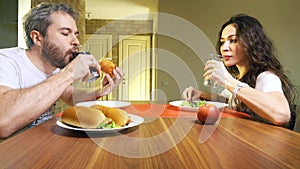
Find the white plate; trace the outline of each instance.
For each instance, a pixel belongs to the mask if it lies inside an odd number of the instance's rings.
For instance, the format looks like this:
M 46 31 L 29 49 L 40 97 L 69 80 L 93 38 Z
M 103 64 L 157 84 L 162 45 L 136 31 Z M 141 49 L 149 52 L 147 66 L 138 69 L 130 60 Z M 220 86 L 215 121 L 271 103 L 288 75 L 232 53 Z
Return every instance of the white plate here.
M 192 111 L 198 111 L 198 107 L 185 106 L 181 106 L 182 103 L 187 101 L 185 100 L 176 100 L 178 101 L 173 101 L 169 102 L 170 105 L 175 106 L 181 108 L 181 110 Z M 219 102 L 207 101 L 205 102 L 207 103 L 216 105 L 219 109 L 222 108 L 226 106 L 228 106 L 228 104 Z M 200 100 L 198 101 L 193 101 L 195 102 L 199 102 Z
M 125 107 L 131 105 L 131 103 L 130 102 L 120 101 L 89 101 L 87 102 L 82 102 L 75 104 L 78 106 L 84 106 L 89 107 L 96 104 L 99 105 L 110 107 L 119 108 Z
M 99 132 L 104 133 L 115 132 L 123 130 L 129 128 L 137 126 L 143 123 L 144 122 L 144 118 L 136 115 L 130 114 L 129 114 L 131 121 L 128 125 L 123 127 L 117 128 L 100 129 L 89 129 L 79 128 L 68 125 L 61 122 L 61 119 L 57 120 L 56 124 L 61 127 L 66 129 L 79 131 L 92 132 Z

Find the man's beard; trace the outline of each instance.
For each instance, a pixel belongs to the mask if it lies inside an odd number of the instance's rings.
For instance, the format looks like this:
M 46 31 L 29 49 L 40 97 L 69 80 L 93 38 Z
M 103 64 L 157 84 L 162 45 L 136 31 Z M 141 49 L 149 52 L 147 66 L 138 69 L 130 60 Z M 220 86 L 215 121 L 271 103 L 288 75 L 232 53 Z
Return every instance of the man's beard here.
M 59 47 L 52 43 L 52 45 L 49 41 L 47 37 L 45 39 L 45 43 L 42 48 L 42 55 L 51 65 L 56 67 L 59 68 L 64 68 L 69 62 L 70 61 L 66 61 L 66 55 L 72 53 L 72 51 L 69 51 L 65 53 L 63 52 L 62 51 Z

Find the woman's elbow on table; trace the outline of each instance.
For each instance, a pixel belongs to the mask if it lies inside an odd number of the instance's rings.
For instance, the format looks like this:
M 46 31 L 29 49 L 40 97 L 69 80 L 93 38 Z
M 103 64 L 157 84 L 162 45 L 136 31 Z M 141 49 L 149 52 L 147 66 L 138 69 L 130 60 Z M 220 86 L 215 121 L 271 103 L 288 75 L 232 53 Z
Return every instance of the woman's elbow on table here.
M 289 122 L 291 115 L 290 111 L 284 110 L 286 109 L 280 109 L 282 110 L 277 110 L 276 115 L 277 116 L 274 116 L 271 120 L 274 125 L 283 126 L 287 124 Z

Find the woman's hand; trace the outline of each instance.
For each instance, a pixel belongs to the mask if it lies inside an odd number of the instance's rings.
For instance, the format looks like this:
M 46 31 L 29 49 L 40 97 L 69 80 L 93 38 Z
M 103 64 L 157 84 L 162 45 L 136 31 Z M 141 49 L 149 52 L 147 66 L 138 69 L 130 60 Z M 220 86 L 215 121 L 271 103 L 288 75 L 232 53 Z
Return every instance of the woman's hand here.
M 197 90 L 191 86 L 187 88 L 183 91 L 182 96 L 183 99 L 190 101 L 200 98 L 202 92 L 198 90 Z
M 237 82 L 237 80 L 233 78 L 229 72 L 227 70 L 223 62 L 215 60 L 208 60 L 205 65 L 204 71 L 206 72 L 203 75 L 203 76 L 205 80 L 212 79 L 216 81 L 219 85 L 224 87 L 226 88 L 229 86 L 227 85 L 235 86 Z

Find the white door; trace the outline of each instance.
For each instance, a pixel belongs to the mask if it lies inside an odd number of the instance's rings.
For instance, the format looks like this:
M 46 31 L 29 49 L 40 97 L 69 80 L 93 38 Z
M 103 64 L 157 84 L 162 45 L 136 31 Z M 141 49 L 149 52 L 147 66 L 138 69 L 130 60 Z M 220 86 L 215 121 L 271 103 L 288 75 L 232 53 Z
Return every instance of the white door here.
M 84 45 L 82 50 L 84 50 L 88 51 L 92 54 L 99 60 L 103 57 L 107 57 L 111 58 L 112 56 L 112 49 L 111 51 L 112 45 L 112 35 L 86 35 L 86 41 Z
M 150 40 L 151 36 L 131 36 L 119 35 L 119 67 L 123 69 L 126 73 L 124 79 L 123 84 L 119 86 L 119 100 L 128 100 L 132 101 L 137 100 L 145 100 L 149 101 L 151 98 L 151 78 L 150 74 L 151 70 L 150 68 L 151 64 Z

